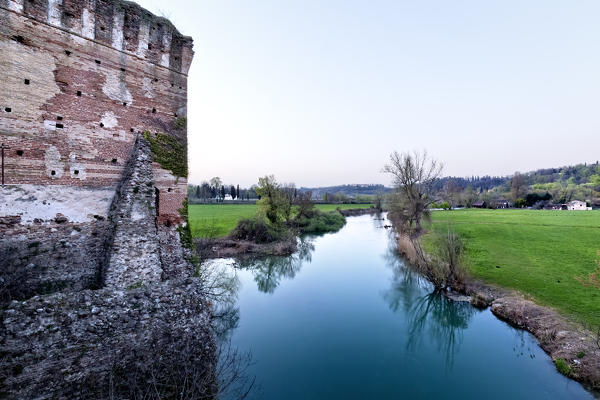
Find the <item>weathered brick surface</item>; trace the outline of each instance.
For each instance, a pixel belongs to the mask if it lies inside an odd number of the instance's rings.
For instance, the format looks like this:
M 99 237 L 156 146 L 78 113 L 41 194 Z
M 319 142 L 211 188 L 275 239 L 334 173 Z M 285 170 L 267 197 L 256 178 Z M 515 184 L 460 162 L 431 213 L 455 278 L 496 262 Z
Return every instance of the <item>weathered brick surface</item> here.
M 10 147 L 5 158 L 7 183 L 105 187 L 114 186 L 119 182 L 136 134 L 145 131 L 170 133 L 176 120 L 187 114 L 187 74 L 193 55 L 191 38 L 181 35 L 166 19 L 154 16 L 134 3 L 109 0 L 25 0 L 2 0 L 0 4 L 0 106 L 0 135 L 2 142 Z M 157 188 L 165 193 L 176 180 L 171 174 L 171 179 L 160 179 Z M 182 205 L 171 205 L 173 198 L 166 196 L 167 205 L 159 208 L 171 214 Z M 179 186 L 185 185 L 185 179 L 179 179 Z M 185 130 L 179 139 L 186 141 Z M 179 196 L 177 200 L 183 202 L 184 197 Z

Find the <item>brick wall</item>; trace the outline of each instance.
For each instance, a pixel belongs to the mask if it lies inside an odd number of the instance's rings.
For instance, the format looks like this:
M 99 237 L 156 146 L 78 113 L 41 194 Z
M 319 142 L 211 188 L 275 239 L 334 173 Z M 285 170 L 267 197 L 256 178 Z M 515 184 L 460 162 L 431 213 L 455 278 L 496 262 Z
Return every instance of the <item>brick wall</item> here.
M 5 153 L 5 175 L 7 184 L 62 185 L 84 187 L 114 187 L 119 181 L 137 134 L 145 131 L 177 134 L 180 140 L 187 141 L 186 132 L 175 132 L 175 121 L 187 113 L 187 74 L 193 56 L 192 39 L 181 35 L 168 20 L 153 15 L 131 2 L 104 0 L 0 0 L 0 76 L 3 80 L 0 95 L 0 141 L 11 148 Z M 185 179 L 178 179 L 156 164 L 156 186 L 159 192 L 159 203 L 164 197 L 165 205 L 159 205 L 159 213 L 164 210 L 161 220 L 176 220 L 176 213 L 185 198 Z

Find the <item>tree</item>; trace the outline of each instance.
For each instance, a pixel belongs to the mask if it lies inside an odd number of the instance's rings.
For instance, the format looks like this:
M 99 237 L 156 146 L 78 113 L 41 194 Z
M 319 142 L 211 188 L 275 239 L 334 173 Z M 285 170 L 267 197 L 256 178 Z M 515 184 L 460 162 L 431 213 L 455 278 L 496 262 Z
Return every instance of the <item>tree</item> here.
M 236 192 L 236 188 L 232 185 L 231 184 L 230 191 L 230 195 L 231 193 L 232 200 L 236 198 L 237 196 Z
M 222 182 L 220 178 L 218 177 L 212 177 L 214 178 L 210 179 L 210 184 L 212 197 L 217 197 L 218 192 L 222 185 Z
M 403 229 L 411 236 L 418 236 L 422 228 L 422 221 L 430 216 L 429 206 L 434 200 L 432 196 L 434 184 L 441 174 L 443 165 L 437 161 L 429 158 L 426 152 L 421 153 L 417 152 L 400 154 L 395 150 L 390 156 L 390 163 L 384 166 L 383 171 L 393 176 L 394 192 L 389 200 L 390 210 L 390 217 L 394 219 L 398 228 Z
M 285 209 L 289 206 L 288 198 L 282 192 L 273 175 L 271 175 L 259 178 L 258 186 L 254 190 L 261 199 L 258 201 L 259 211 L 264 214 L 271 224 L 277 224 L 285 213 Z
M 225 187 L 223 186 L 221 186 L 221 200 L 224 200 L 225 196 Z
M 241 196 L 239 185 L 238 183 L 236 191 L 236 197 L 239 198 L 243 199 L 243 196 Z
M 523 197 L 525 193 L 526 189 L 526 181 L 525 176 L 516 171 L 511 180 L 511 197 L 512 201 L 516 204 L 517 200 Z
M 450 207 L 454 207 L 458 205 L 460 198 L 461 189 L 458 184 L 456 179 L 449 179 L 445 184 L 443 190 L 445 199 L 449 203 Z
M 211 196 L 212 193 L 210 185 L 208 182 L 203 182 L 201 185 L 201 198 L 205 200 L 211 197 L 216 197 L 213 195 Z
M 201 191 L 201 186 L 197 186 L 196 189 L 196 198 L 200 199 L 201 197 L 202 192 Z
M 312 194 L 311 190 L 306 192 L 297 194 L 295 201 L 295 205 L 299 208 L 296 217 L 297 219 L 306 218 L 312 218 L 315 213 L 315 206 L 311 199 L 312 198 Z

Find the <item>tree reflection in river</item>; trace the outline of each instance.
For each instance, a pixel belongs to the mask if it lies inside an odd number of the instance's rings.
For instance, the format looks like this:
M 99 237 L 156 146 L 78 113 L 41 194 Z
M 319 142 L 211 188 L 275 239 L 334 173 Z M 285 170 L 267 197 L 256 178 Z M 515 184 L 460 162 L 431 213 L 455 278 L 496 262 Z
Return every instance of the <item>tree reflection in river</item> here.
M 236 262 L 237 267 L 251 270 L 258 288 L 262 293 L 273 293 L 281 282 L 282 278 L 293 279 L 300 270 L 304 262 L 311 262 L 314 249 L 314 239 L 311 237 L 304 237 L 299 240 L 297 252 L 288 257 L 274 256 L 257 259 L 243 259 Z
M 407 350 L 414 352 L 419 346 L 423 339 L 427 338 L 436 343 L 440 351 L 445 354 L 445 360 L 447 368 L 452 368 L 455 355 L 458 351 L 462 341 L 463 333 L 476 311 L 468 302 L 457 302 L 449 300 L 442 292 L 433 290 L 431 286 L 398 255 L 394 247 L 390 247 L 385 256 L 388 266 L 392 269 L 391 287 L 382 294 L 392 312 L 397 312 L 401 305 L 408 318 L 408 333 Z

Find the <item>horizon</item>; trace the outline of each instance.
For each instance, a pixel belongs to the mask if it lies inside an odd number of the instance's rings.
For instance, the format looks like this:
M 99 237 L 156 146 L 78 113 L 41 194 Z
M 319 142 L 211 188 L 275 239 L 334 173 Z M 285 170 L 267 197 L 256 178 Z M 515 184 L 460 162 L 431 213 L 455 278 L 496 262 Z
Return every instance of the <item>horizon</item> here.
M 600 3 L 588 1 L 567 4 L 555 1 L 481 3 L 470 0 L 457 5 L 436 1 L 425 4 L 407 4 L 381 0 L 368 5 L 339 2 L 260 2 L 252 5 L 239 2 L 190 2 L 173 0 L 167 10 L 159 0 L 141 0 L 137 3 L 157 14 L 167 16 L 182 33 L 193 37 L 196 55 L 189 74 L 189 151 L 190 183 L 197 184 L 216 175 L 249 187 L 260 176 L 274 174 L 279 181 L 312 187 L 330 186 L 340 182 L 356 181 L 389 184 L 390 178 L 380 172 L 392 151 L 427 150 L 431 156 L 445 165 L 444 176 L 506 176 L 515 173 L 575 164 L 596 158 L 595 150 L 600 144 L 600 120 L 594 102 L 600 88 L 600 55 L 592 51 L 600 40 L 595 17 L 600 11 Z

